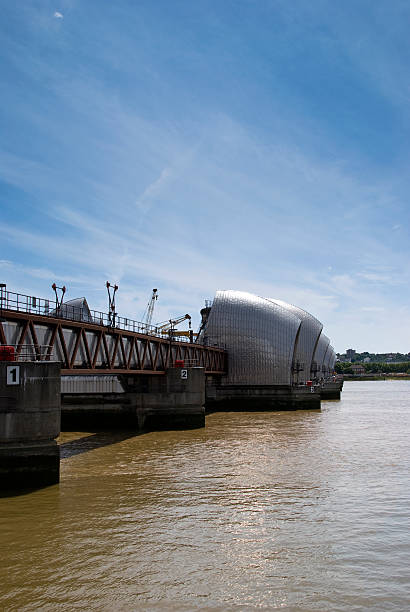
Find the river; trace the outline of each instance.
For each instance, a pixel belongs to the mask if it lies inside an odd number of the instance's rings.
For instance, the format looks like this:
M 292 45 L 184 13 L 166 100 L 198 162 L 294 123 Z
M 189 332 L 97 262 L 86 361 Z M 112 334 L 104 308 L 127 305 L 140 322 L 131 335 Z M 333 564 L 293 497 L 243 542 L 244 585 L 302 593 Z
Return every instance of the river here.
M 207 416 L 205 429 L 147 434 L 70 432 L 61 435 L 61 484 L 34 492 L 0 499 L 1 556 L 0 561 L 0 609 L 21 611 L 116 610 L 243 610 L 266 609 L 320 611 L 410 610 L 410 483 L 410 381 L 346 382 L 341 401 L 322 401 L 322 410 L 269 413 L 217 413 Z

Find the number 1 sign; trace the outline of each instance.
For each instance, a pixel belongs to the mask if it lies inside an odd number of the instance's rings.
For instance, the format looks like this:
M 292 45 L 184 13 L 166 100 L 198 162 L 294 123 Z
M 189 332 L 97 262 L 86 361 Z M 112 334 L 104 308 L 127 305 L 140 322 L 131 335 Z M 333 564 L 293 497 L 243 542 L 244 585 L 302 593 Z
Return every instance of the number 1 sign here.
M 18 366 L 7 366 L 6 371 L 7 381 L 6 385 L 19 385 L 20 383 L 20 367 Z

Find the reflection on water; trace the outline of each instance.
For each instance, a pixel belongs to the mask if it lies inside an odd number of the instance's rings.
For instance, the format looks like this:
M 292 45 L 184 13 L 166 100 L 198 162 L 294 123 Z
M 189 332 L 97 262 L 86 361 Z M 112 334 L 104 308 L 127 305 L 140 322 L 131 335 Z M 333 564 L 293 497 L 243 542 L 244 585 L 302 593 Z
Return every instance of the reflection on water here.
M 203 430 L 149 433 L 144 435 L 71 433 L 62 435 L 61 485 L 0 501 L 1 552 L 0 569 L 0 608 L 7 610 L 67 610 L 88 608 L 94 610 L 190 610 L 200 608 L 219 610 L 265 608 L 291 610 L 404 610 L 409 608 L 410 538 L 408 528 L 410 445 L 409 381 L 347 382 L 342 401 L 323 402 L 321 412 L 231 413 L 209 415 Z

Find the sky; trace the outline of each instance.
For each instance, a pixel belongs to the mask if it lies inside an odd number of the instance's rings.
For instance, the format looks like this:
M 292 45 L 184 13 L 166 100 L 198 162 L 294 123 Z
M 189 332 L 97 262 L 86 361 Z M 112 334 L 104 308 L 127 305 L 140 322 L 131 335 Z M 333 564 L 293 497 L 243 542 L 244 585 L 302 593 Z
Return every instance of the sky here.
M 196 326 L 201 306 L 220 289 L 240 290 L 290 302 L 314 314 L 321 322 L 336 351 L 410 352 L 409 259 L 410 115 L 410 4 L 405 0 L 310 0 L 56 0 L 0 0 L 1 95 L 0 100 L 0 278 L 11 291 L 51 298 L 51 283 L 67 286 L 66 300 L 85 295 L 92 309 L 107 311 L 106 280 L 118 284 L 117 309 L 120 315 L 141 320 L 153 287 L 159 288 L 154 322 L 190 313 Z

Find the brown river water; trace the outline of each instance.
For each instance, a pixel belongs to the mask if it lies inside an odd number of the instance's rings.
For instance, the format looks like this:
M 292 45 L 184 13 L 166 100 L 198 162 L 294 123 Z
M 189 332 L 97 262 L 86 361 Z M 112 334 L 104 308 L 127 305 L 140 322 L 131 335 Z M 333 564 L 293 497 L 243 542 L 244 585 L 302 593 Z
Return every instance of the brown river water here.
M 224 610 L 278 609 L 315 611 L 410 610 L 410 381 L 346 382 L 341 401 L 322 402 L 322 410 L 269 413 L 218 413 L 207 416 L 205 429 L 132 435 L 128 432 L 111 434 L 69 432 L 61 435 L 61 484 L 34 492 L 0 499 L 0 610 Z

